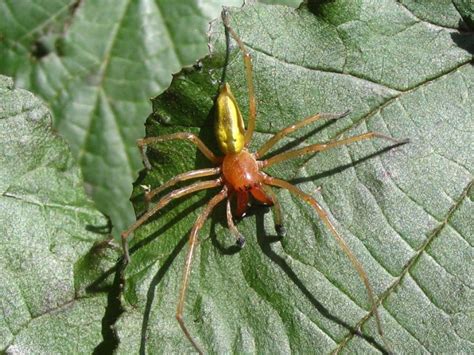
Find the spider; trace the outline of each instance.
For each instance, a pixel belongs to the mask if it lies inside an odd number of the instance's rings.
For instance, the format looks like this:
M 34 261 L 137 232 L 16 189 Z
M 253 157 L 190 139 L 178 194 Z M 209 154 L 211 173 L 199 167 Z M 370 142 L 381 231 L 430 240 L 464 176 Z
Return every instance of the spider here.
M 230 27 L 228 11 L 224 10 L 221 14 L 226 33 L 231 35 L 238 45 L 243 57 L 249 102 L 248 126 L 245 130 L 243 118 L 235 98 L 228 83 L 223 83 L 221 87 L 215 103 L 216 107 L 215 133 L 218 145 L 224 156 L 216 156 L 195 134 L 182 132 L 156 137 L 147 137 L 137 141 L 145 166 L 152 169 L 146 154 L 147 145 L 173 140 L 185 140 L 193 143 L 215 167 L 190 171 L 177 175 L 159 187 L 145 192 L 146 206 L 154 197 L 163 191 L 181 182 L 197 178 L 217 176 L 214 180 L 197 182 L 174 190 L 164 196 L 125 231 L 121 235 L 125 261 L 129 263 L 128 237 L 151 217 L 172 201 L 198 191 L 220 187 L 220 191 L 209 201 L 197 218 L 190 232 L 189 243 L 177 305 L 176 318 L 185 336 L 199 353 L 203 352 L 188 330 L 183 315 L 186 294 L 189 283 L 193 258 L 198 242 L 198 233 L 213 210 L 220 203 L 226 200 L 226 217 L 228 226 L 239 247 L 244 247 L 245 239 L 239 232 L 234 223 L 234 217 L 243 217 L 248 207 L 250 198 L 269 206 L 273 206 L 275 226 L 278 236 L 283 237 L 286 233 L 282 220 L 281 207 L 276 196 L 271 187 L 284 188 L 313 207 L 315 211 L 334 237 L 340 247 L 350 260 L 365 285 L 376 321 L 378 330 L 383 339 L 382 325 L 377 310 L 375 295 L 363 266 L 352 252 L 329 218 L 327 213 L 316 199 L 288 182 L 269 175 L 262 170 L 286 160 L 304 155 L 326 150 L 355 142 L 378 138 L 390 141 L 398 145 L 408 140 L 398 140 L 377 132 L 370 132 L 347 138 L 320 144 L 314 144 L 301 148 L 280 153 L 267 159 L 260 160 L 276 143 L 289 134 L 318 120 L 324 119 L 335 120 L 347 116 L 349 111 L 339 114 L 320 113 L 308 117 L 279 131 L 254 153 L 249 152 L 248 148 L 256 125 L 256 100 L 252 77 L 253 73 L 251 56 L 237 33 Z M 236 199 L 235 211 L 232 211 L 231 202 Z

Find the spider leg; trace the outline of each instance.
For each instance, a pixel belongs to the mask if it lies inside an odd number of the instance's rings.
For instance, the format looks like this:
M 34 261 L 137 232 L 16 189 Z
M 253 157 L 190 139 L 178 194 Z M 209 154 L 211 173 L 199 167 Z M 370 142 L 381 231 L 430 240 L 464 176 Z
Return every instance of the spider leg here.
M 213 163 L 216 164 L 220 163 L 222 159 L 214 154 L 195 134 L 186 132 L 177 133 L 155 137 L 150 137 L 139 139 L 137 140 L 137 144 L 140 150 L 141 155 L 144 163 L 147 169 L 151 171 L 151 165 L 146 155 L 146 149 L 147 145 L 157 143 L 163 142 L 171 140 L 187 140 L 191 142 L 196 145 L 198 149 L 202 152 L 205 157 Z
M 236 245 L 240 247 L 241 249 L 245 244 L 245 239 L 241 233 L 238 230 L 233 221 L 233 217 L 232 215 L 230 199 L 227 199 L 226 208 L 226 215 L 229 229 L 235 238 L 236 240 Z
M 251 56 L 245 47 L 244 43 L 239 37 L 235 31 L 230 27 L 229 20 L 229 16 L 228 11 L 224 8 L 221 15 L 222 15 L 223 23 L 226 29 L 234 39 L 237 43 L 242 53 L 244 62 L 246 79 L 248 91 L 249 101 L 249 111 L 248 126 L 245 135 L 245 146 L 247 147 L 250 142 L 255 128 L 256 122 L 256 101 L 254 88 L 253 81 L 253 73 Z
M 183 317 L 183 313 L 187 289 L 189 284 L 192 262 L 196 246 L 198 243 L 198 233 L 204 224 L 206 220 L 216 205 L 226 198 L 228 193 L 225 186 L 221 191 L 210 200 L 197 219 L 191 230 L 189 238 L 189 247 L 185 262 L 184 270 L 176 313 L 176 318 L 181 328 L 185 335 L 199 353 L 202 354 L 202 351 L 196 342 L 192 337 L 185 324 Z
M 262 185 L 262 186 L 265 191 L 271 198 L 273 202 L 272 210 L 274 215 L 275 229 L 279 237 L 284 237 L 286 234 L 286 228 L 284 227 L 283 220 L 283 216 L 281 206 L 277 197 L 275 193 L 271 187 L 270 186 Z
M 134 223 L 125 231 L 121 235 L 122 245 L 124 252 L 125 261 L 128 263 L 130 261 L 130 257 L 128 247 L 128 239 L 131 233 L 132 233 L 144 223 L 152 216 L 164 207 L 170 202 L 175 199 L 179 198 L 194 192 L 215 187 L 222 186 L 222 179 L 218 178 L 219 179 L 208 181 L 198 182 L 182 188 L 172 191 L 166 195 L 152 208 L 146 212 Z
M 216 175 L 220 173 L 221 169 L 219 166 L 214 168 L 208 168 L 196 170 L 189 171 L 178 175 L 172 178 L 162 185 L 152 190 L 145 192 L 145 198 L 146 210 L 148 210 L 151 199 L 155 197 L 156 195 L 180 182 L 196 178 L 204 177 L 209 176 Z
M 372 311 L 375 316 L 378 331 L 384 342 L 385 340 L 379 314 L 377 308 L 377 304 L 374 292 L 368 278 L 368 276 L 361 263 L 353 253 L 342 237 L 338 232 L 328 217 L 327 213 L 312 195 L 307 194 L 295 186 L 283 180 L 271 177 L 266 175 L 264 179 L 264 183 L 286 189 L 290 192 L 309 204 L 314 208 L 321 219 L 334 237 L 339 246 L 349 259 L 363 281 L 367 291 L 370 302 L 372 306 Z
M 350 112 L 349 110 L 345 112 L 340 114 L 319 113 L 315 115 L 310 116 L 300 121 L 285 128 L 278 132 L 271 138 L 260 148 L 256 154 L 256 159 L 262 156 L 267 152 L 280 140 L 284 137 L 293 132 L 318 120 L 323 119 L 327 119 L 334 120 L 342 118 L 348 115 Z
M 396 144 L 404 144 L 410 142 L 407 139 L 401 140 L 396 139 L 378 132 L 368 132 L 363 134 L 339 140 L 319 144 L 315 144 L 295 150 L 282 153 L 260 162 L 261 168 L 265 168 L 280 162 L 296 157 L 310 153 L 318 152 L 327 150 L 331 148 L 356 142 L 376 138 L 381 138 L 392 142 Z

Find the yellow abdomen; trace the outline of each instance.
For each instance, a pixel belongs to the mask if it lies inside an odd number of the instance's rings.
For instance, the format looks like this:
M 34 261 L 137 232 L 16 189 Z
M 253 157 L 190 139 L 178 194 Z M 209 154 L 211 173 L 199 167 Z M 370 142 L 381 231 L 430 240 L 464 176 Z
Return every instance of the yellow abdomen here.
M 216 103 L 217 107 L 215 127 L 215 132 L 219 147 L 224 154 L 235 154 L 241 152 L 245 144 L 245 129 L 243 119 L 235 99 L 230 89 L 229 85 L 225 83 L 218 96 Z

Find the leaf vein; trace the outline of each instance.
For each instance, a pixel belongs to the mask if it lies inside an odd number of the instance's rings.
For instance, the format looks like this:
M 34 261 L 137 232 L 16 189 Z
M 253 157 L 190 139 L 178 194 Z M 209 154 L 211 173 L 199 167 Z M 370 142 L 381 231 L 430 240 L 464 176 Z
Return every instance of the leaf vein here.
M 335 70 L 337 69 L 330 70 L 319 67 L 299 64 L 291 62 L 285 59 L 278 57 L 274 56 L 272 53 L 260 48 L 255 47 L 245 42 L 244 44 L 249 48 L 255 51 L 275 60 L 288 66 L 294 66 L 312 71 L 322 72 L 332 74 L 345 76 L 349 76 L 355 79 L 370 83 L 374 85 L 380 86 L 384 88 L 400 92 L 400 90 L 391 87 L 384 84 L 379 83 L 366 78 L 359 77 L 351 73 L 345 72 L 341 70 Z
M 450 75 L 459 70 L 465 66 L 471 65 L 470 60 L 460 64 L 448 71 L 440 73 L 438 75 L 416 85 L 412 88 L 403 91 L 399 91 L 399 93 L 393 97 L 386 100 L 385 102 L 371 110 L 371 111 L 362 117 L 357 121 L 353 122 L 353 124 L 348 127 L 343 129 L 335 135 L 335 139 L 341 136 L 345 133 L 355 128 L 365 121 L 368 121 L 378 113 L 382 111 L 385 107 L 389 106 L 393 102 L 400 102 L 399 99 L 404 95 L 412 92 L 427 85 L 432 84 L 448 75 Z
M 160 7 L 160 1 L 156 1 L 152 2 L 156 5 L 156 10 L 157 8 L 158 15 L 161 19 L 162 23 L 164 24 L 164 28 L 166 32 L 166 36 L 169 40 L 170 48 L 171 48 L 175 58 L 177 62 L 178 62 L 177 67 L 183 67 L 183 64 L 181 58 L 179 57 L 177 49 L 174 43 L 172 33 L 174 32 L 170 30 L 170 29 L 165 16 L 163 16 L 163 12 L 161 8 Z
M 429 291 L 420 284 L 418 280 L 412 273 L 408 272 L 408 273 L 416 286 L 421 292 L 429 301 L 432 305 L 436 307 L 436 309 L 440 310 L 445 316 L 450 317 L 449 313 L 440 306 L 435 302 L 434 298 L 430 297 L 429 295 Z M 430 255 L 427 253 L 426 253 L 426 254 Z
M 474 184 L 474 180 L 471 180 L 461 194 L 458 200 L 452 205 L 447 214 L 443 222 L 439 226 L 435 227 L 432 231 L 427 237 L 425 241 L 414 256 L 409 260 L 404 269 L 400 275 L 387 289 L 376 302 L 378 306 L 381 304 L 390 296 L 397 286 L 399 286 L 401 282 L 411 269 L 416 263 L 420 257 L 426 250 L 431 243 L 441 232 L 448 223 L 450 219 L 466 197 L 467 197 L 471 189 Z M 366 322 L 369 317 L 367 317 L 359 322 L 359 326 L 361 326 Z M 353 336 L 353 334 L 349 334 L 345 343 L 347 343 Z M 371 315 L 374 311 L 370 311 L 369 314 Z
M 428 354 L 431 354 L 432 352 L 428 350 L 428 349 L 425 345 L 418 337 L 414 335 L 414 333 L 401 323 L 398 318 L 396 318 L 394 314 L 392 314 L 388 308 L 384 308 L 384 309 L 391 317 L 394 320 L 399 324 L 401 328 L 405 330 L 409 335 L 419 343 Z
M 419 21 L 426 24 L 440 29 L 452 31 L 458 31 L 458 28 L 451 27 L 439 25 L 429 21 L 421 18 L 416 15 L 405 5 L 399 1 L 397 1 L 397 5 L 398 5 L 403 9 L 410 15 L 417 19 Z

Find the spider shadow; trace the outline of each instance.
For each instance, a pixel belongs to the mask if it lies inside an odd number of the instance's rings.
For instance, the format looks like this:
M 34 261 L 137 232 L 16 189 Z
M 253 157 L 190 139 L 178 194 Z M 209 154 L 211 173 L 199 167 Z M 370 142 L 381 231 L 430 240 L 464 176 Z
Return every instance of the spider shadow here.
M 102 293 L 106 293 L 107 297 L 107 302 L 104 314 L 101 321 L 101 327 L 102 341 L 93 349 L 93 354 L 96 355 L 115 352 L 118 346 L 120 341 L 114 327 L 119 318 L 124 312 L 125 310 L 122 305 L 120 299 L 122 291 L 122 286 L 124 282 L 124 271 L 125 265 L 121 259 L 115 265 L 106 271 L 86 288 L 86 293 L 91 294 Z M 113 276 L 113 280 L 111 285 L 103 285 L 112 274 Z
M 402 142 L 393 144 L 361 158 L 346 164 L 337 167 L 326 171 L 321 173 L 317 173 L 313 175 L 305 177 L 291 179 L 291 184 L 297 184 L 306 182 L 313 181 L 337 174 L 342 172 L 350 168 L 353 168 L 358 165 L 377 156 L 385 153 L 397 147 L 407 144 L 407 142 Z
M 126 266 L 122 257 L 114 265 L 106 271 L 85 288 L 87 293 L 107 293 L 107 303 L 104 315 L 102 319 L 102 328 L 103 340 L 94 350 L 94 354 L 100 354 L 116 348 L 119 342 L 118 337 L 113 329 L 113 327 L 124 311 L 120 298 L 123 291 L 123 285 L 125 281 L 124 271 Z M 144 354 L 146 346 L 146 331 L 148 327 L 152 305 L 154 300 L 156 286 L 157 286 L 166 274 L 177 256 L 185 246 L 188 239 L 188 232 L 178 240 L 176 245 L 164 261 L 163 264 L 153 278 L 150 284 L 147 292 L 146 301 L 141 331 L 140 354 Z M 131 257 L 142 248 L 156 240 L 158 237 L 162 236 L 172 227 L 194 211 L 202 207 L 209 198 L 209 196 L 204 196 L 186 208 L 155 232 L 131 245 L 130 250 Z M 160 212 L 159 215 L 185 201 L 175 201 L 179 203 L 172 203 Z M 113 280 L 112 285 L 103 285 L 113 274 Z
M 459 18 L 457 31 L 450 32 L 451 39 L 455 42 L 458 47 L 463 49 L 467 51 L 471 54 L 474 54 L 474 42 L 473 38 L 474 32 L 474 21 L 466 16 L 463 16 L 462 12 L 458 12 L 462 16 L 460 20 Z M 474 66 L 474 61 L 471 60 L 470 64 Z
M 85 230 L 97 234 L 105 235 L 109 235 L 111 233 L 112 229 L 112 223 L 110 217 L 106 216 L 107 220 L 105 224 L 101 225 L 92 225 L 90 224 L 86 225 Z
M 468 29 L 464 32 L 454 32 L 450 34 L 451 37 L 458 47 L 463 49 L 467 51 L 471 54 L 474 54 L 474 49 L 473 30 Z M 474 62 L 472 59 L 470 63 L 470 64 L 474 66 Z
M 256 218 L 257 242 L 260 248 L 265 255 L 282 270 L 308 300 L 319 313 L 327 319 L 347 329 L 350 333 L 363 339 L 380 351 L 385 354 L 389 352 L 371 336 L 362 333 L 340 318 L 334 315 L 322 304 L 318 301 L 308 289 L 303 282 L 283 258 L 272 250 L 271 244 L 284 239 L 280 237 L 267 235 L 265 231 L 263 213 L 255 213 Z M 283 238 L 288 238 L 292 236 L 286 236 Z
M 155 297 L 156 288 L 162 280 L 175 260 L 178 255 L 185 246 L 188 239 L 187 235 L 183 235 L 176 245 L 173 250 L 164 261 L 162 265 L 149 284 L 146 298 L 146 302 L 143 317 L 141 331 L 140 345 L 139 354 L 146 354 L 147 331 L 150 319 L 151 310 Z

